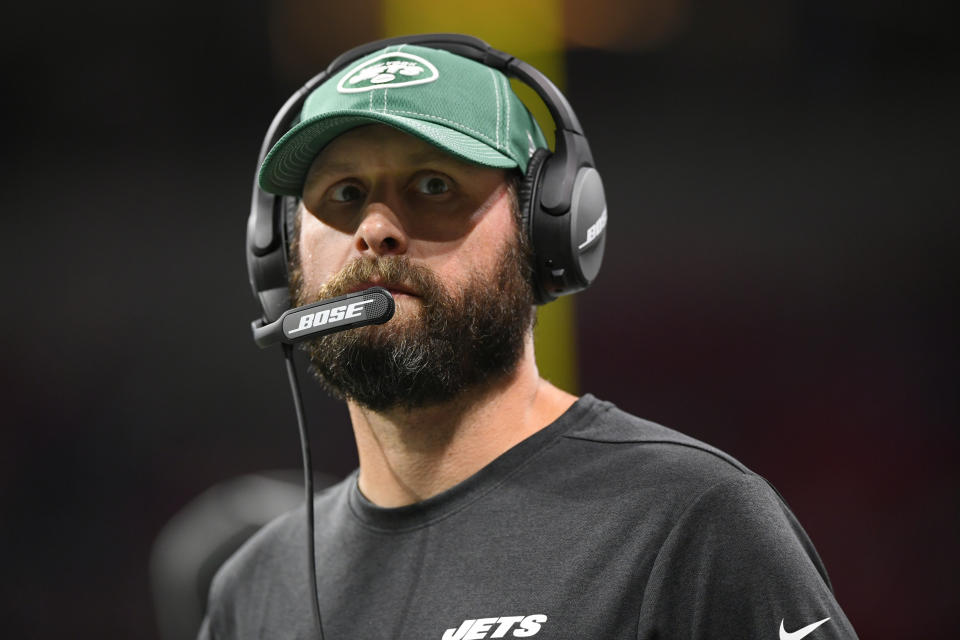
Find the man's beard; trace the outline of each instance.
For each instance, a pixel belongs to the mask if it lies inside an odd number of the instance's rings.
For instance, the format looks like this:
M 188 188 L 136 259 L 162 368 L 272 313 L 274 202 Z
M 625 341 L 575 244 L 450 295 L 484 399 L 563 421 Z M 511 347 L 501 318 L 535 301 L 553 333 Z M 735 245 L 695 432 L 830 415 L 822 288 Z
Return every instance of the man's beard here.
M 297 251 L 293 251 L 291 287 L 296 306 L 345 294 L 374 280 L 388 288 L 392 286 L 414 291 L 420 297 L 387 323 L 331 334 L 303 344 L 316 376 L 330 393 L 378 412 L 393 408 L 414 409 L 445 403 L 463 392 L 512 373 L 523 352 L 525 339 L 533 318 L 533 295 L 528 279 L 529 262 L 520 239 L 509 240 L 497 261 L 498 269 L 487 278 L 474 273 L 459 291 L 449 292 L 431 269 L 411 262 L 406 256 L 357 258 L 329 280 L 315 296 L 305 295 Z

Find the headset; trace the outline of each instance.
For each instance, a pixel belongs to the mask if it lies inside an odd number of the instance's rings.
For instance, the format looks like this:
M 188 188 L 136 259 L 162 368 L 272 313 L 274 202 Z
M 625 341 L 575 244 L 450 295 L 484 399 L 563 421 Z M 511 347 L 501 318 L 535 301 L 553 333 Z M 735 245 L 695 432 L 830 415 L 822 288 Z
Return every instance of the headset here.
M 607 211 L 603 185 L 578 118 L 562 93 L 545 75 L 529 64 L 494 48 L 478 38 L 459 34 L 424 34 L 381 40 L 362 45 L 343 53 L 289 98 L 273 119 L 262 144 L 257 164 L 257 173 L 269 150 L 298 120 L 304 101 L 312 90 L 357 59 L 390 45 L 411 44 L 444 50 L 479 62 L 520 80 L 535 91 L 547 107 L 556 126 L 555 150 L 538 149 L 530 159 L 526 173 L 518 190 L 522 227 L 532 250 L 530 270 L 535 302 L 541 304 L 584 289 L 593 282 L 599 271 L 605 246 Z M 298 202 L 298 198 L 270 194 L 260 188 L 255 174 L 250 215 L 247 228 L 246 251 L 250 285 L 261 309 L 261 320 L 253 322 L 255 329 L 277 321 L 291 306 L 288 279 L 289 249 Z

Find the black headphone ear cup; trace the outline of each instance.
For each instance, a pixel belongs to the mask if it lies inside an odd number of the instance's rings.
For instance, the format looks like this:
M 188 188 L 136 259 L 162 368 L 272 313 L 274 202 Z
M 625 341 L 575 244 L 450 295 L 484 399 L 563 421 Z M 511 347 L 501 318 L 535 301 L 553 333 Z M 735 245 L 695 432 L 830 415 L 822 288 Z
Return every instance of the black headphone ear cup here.
M 562 157 L 544 150 L 532 158 L 521 191 L 522 191 L 526 231 L 531 252 L 531 279 L 536 304 L 546 304 L 561 296 L 577 292 L 589 286 L 598 274 L 604 250 L 607 218 L 605 195 L 599 173 L 591 166 L 583 166 L 562 180 L 552 179 L 550 174 L 569 170 L 565 164 L 558 164 Z M 552 185 L 571 185 L 570 209 L 552 214 L 542 203 L 552 200 L 555 194 L 545 192 Z
M 531 227 L 531 221 L 533 217 L 533 204 L 536 202 L 539 209 L 539 198 L 534 197 L 537 192 L 544 162 L 551 156 L 550 149 L 538 148 L 529 159 L 526 173 L 519 185 L 518 192 L 518 199 L 524 231 L 529 239 Z
M 549 149 L 539 147 L 529 159 L 526 173 L 518 187 L 518 204 L 521 215 L 521 230 L 531 250 L 530 263 L 531 283 L 537 305 L 549 301 L 544 299 L 538 272 L 538 262 L 535 232 L 536 220 L 540 212 L 539 186 L 541 181 L 543 166 L 552 154 Z

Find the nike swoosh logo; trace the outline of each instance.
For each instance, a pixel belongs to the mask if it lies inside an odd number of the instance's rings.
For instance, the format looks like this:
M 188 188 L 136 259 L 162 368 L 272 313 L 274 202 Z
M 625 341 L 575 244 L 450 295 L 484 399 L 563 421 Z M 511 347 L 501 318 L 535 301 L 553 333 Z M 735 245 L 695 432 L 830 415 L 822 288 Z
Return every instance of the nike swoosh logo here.
M 781 620 L 781 623 L 779 631 L 779 640 L 800 640 L 809 634 L 821 625 L 831 619 L 827 618 L 809 625 L 793 632 L 787 632 L 784 627 L 784 620 Z

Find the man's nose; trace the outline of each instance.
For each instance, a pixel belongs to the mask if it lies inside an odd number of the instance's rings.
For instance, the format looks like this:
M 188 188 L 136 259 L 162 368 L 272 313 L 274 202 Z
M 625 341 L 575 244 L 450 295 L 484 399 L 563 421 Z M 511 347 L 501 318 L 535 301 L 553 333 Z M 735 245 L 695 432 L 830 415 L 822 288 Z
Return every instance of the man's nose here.
M 356 248 L 360 253 L 365 255 L 370 254 L 374 256 L 401 255 L 406 253 L 408 245 L 408 237 L 397 215 L 386 203 L 374 202 L 369 204 L 355 235 Z

